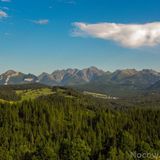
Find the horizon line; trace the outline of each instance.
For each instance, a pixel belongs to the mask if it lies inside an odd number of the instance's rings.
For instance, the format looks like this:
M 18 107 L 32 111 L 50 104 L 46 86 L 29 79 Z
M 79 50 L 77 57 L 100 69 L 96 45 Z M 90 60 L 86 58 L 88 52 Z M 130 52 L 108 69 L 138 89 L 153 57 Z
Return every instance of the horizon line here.
M 112 70 L 107 70 L 94 66 L 89 66 L 91 67 L 76 68 L 70 68 L 72 67 L 60 69 L 56 69 L 49 73 L 50 72 L 43 71 L 39 73 L 41 74 L 37 74 L 29 72 L 28 73 L 14 69 L 9 69 L 5 71 L 0 73 L 0 75 L 1 75 L 9 71 L 17 72 L 25 74 L 32 74 L 38 76 L 44 73 L 49 74 L 51 74 L 56 71 L 61 71 L 65 70 L 65 71 L 70 69 L 75 70 L 76 70 L 80 71 L 85 69 L 94 68 L 102 71 L 106 73 L 107 72 L 113 73 L 117 71 L 132 70 L 138 71 L 138 72 L 146 70 L 150 70 L 154 71 L 158 73 L 160 73 L 160 71 L 156 70 L 158 69 L 148 68 L 137 69 L 135 68 L 123 68 L 115 69 L 111 71 Z

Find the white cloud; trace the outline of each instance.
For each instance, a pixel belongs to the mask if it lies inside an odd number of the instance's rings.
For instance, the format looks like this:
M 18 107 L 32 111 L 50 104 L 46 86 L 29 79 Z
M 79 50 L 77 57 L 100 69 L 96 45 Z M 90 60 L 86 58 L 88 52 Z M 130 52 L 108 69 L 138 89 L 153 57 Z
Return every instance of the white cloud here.
M 0 11 L 0 19 L 3 18 L 7 18 L 8 17 L 7 13 L 1 10 Z
M 39 20 L 33 20 L 32 22 L 36 24 L 42 25 L 46 25 L 50 22 L 49 21 L 48 19 L 41 19 Z
M 11 2 L 11 0 L 1 0 L 1 2 Z
M 160 43 L 160 22 L 156 22 L 143 24 L 125 24 L 107 23 L 103 23 L 91 24 L 75 22 L 73 25 L 75 27 L 72 34 L 74 35 L 72 36 L 81 36 L 79 37 L 87 36 L 102 39 L 107 40 L 111 40 L 121 44 L 122 45 L 126 47 L 132 48 L 136 48 L 144 46 L 152 46 L 159 45 Z
M 49 21 L 48 19 L 42 19 L 40 20 L 33 20 L 32 22 L 36 24 L 42 25 L 46 25 L 50 22 Z

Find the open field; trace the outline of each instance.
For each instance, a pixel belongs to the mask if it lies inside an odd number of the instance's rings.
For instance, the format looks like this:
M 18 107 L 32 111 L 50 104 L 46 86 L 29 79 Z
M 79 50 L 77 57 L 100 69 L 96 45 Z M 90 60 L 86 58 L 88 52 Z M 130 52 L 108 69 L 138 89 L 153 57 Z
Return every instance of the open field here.
M 83 93 L 84 95 L 88 95 L 92 96 L 96 98 L 109 99 L 118 99 L 118 97 L 115 97 L 109 96 L 105 94 L 98 93 L 85 91 Z
M 25 90 L 18 90 L 17 89 L 16 94 L 21 97 L 21 101 L 25 100 L 34 99 L 40 96 L 44 96 L 48 95 L 53 94 L 52 89 L 48 88 L 40 88 L 42 89 L 37 89 L 31 90 L 33 89 Z

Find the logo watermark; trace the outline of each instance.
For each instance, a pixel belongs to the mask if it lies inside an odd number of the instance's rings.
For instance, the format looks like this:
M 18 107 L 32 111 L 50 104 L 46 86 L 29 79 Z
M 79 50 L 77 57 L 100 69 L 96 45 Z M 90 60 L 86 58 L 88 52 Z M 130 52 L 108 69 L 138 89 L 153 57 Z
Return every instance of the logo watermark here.
M 160 154 L 158 153 L 148 153 L 146 152 L 142 153 L 134 152 L 130 152 L 131 156 L 137 159 L 144 159 L 148 158 L 146 159 L 156 160 L 160 159 Z

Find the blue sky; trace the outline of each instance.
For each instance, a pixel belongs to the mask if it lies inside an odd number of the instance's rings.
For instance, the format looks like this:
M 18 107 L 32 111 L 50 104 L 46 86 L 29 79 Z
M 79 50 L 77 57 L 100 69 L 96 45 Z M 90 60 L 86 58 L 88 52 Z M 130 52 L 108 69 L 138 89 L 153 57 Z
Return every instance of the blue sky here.
M 96 66 L 105 70 L 112 70 L 128 68 L 134 68 L 138 69 L 147 68 L 151 68 L 160 71 L 160 8 L 160 0 L 12 0 L 8 2 L 2 2 L 8 0 L 0 0 L 0 73 L 10 69 L 21 71 L 26 73 L 30 72 L 38 74 L 44 71 L 51 72 L 56 69 L 69 68 L 83 68 L 91 66 Z M 138 29 L 143 30 L 145 34 L 140 37 L 136 38 L 137 42 L 133 41 L 133 36 L 137 32 Z M 115 32 L 112 36 L 108 35 L 108 32 Z M 150 35 L 151 31 L 154 34 L 156 30 L 156 35 Z M 118 28 L 118 32 L 114 29 L 113 27 Z

